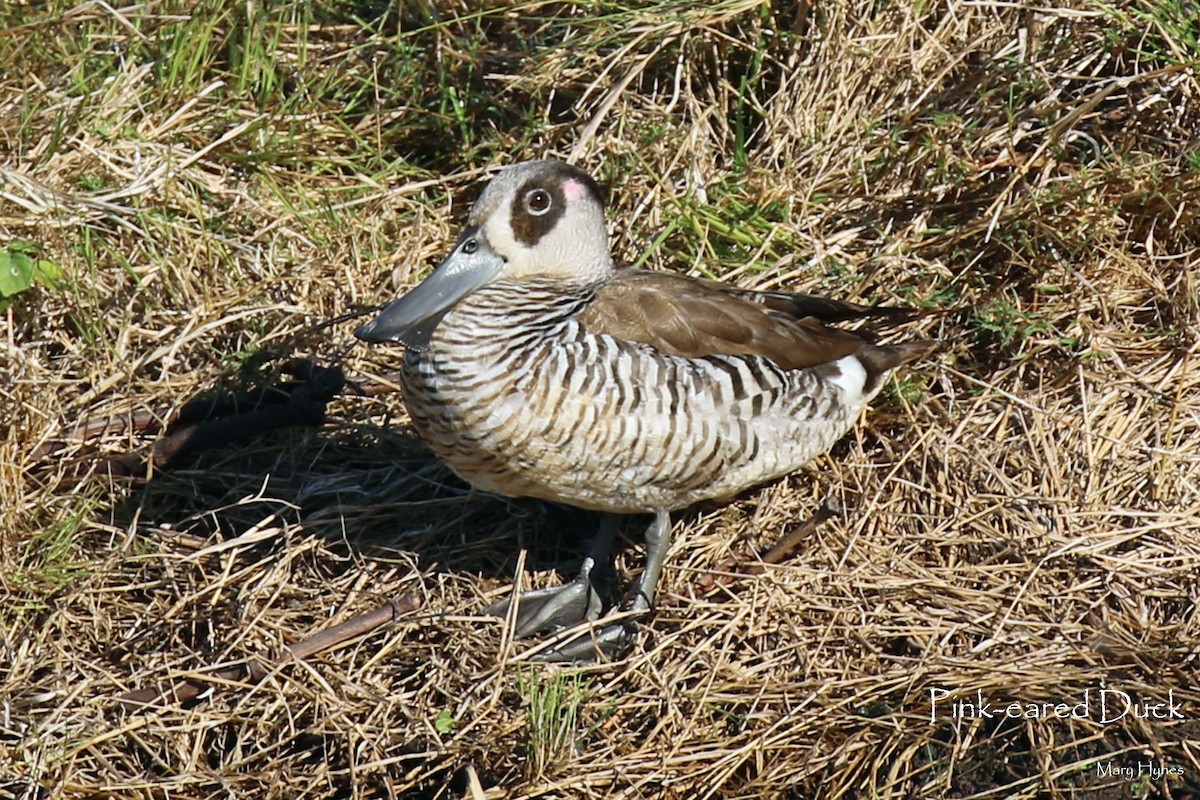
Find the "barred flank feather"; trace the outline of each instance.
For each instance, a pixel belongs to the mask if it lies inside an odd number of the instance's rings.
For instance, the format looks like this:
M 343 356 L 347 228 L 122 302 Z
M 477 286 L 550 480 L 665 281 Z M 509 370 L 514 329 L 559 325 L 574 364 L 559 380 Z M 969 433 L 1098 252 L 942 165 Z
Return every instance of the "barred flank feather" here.
M 415 425 L 439 456 L 460 476 L 480 488 L 512 496 L 532 496 L 598 510 L 632 513 L 684 507 L 702 499 L 725 497 L 746 487 L 793 471 L 830 447 L 848 429 L 878 386 L 880 376 L 852 355 L 814 367 L 787 370 L 759 355 L 711 355 L 689 358 L 668 354 L 651 346 L 587 330 L 576 318 L 595 296 L 595 287 L 567 291 L 556 282 L 496 282 L 469 295 L 443 319 L 426 349 L 406 351 L 403 389 Z M 901 362 L 882 358 L 887 370 Z

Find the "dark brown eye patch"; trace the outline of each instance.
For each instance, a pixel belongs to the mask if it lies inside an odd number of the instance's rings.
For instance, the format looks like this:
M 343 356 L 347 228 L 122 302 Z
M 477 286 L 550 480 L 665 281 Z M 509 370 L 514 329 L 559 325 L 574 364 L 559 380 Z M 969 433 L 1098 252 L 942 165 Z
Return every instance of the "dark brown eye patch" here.
M 551 231 L 565 212 L 566 205 L 560 184 L 553 181 L 547 182 L 544 177 L 532 179 L 519 189 L 512 204 L 510 221 L 515 238 L 523 244 L 533 246 L 545 235 Z

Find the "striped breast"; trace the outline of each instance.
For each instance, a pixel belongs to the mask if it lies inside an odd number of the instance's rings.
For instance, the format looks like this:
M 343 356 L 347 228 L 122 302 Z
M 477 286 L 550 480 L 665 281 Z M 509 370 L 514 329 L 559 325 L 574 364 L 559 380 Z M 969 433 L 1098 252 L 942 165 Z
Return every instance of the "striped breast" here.
M 854 355 L 813 368 L 786 370 L 759 356 L 713 356 L 690 358 L 666 355 L 650 346 L 586 332 L 574 318 L 593 295 L 591 290 L 565 295 L 559 286 L 497 282 L 468 295 L 441 321 L 426 348 L 406 350 L 402 376 L 405 399 L 417 431 L 457 474 L 480 489 L 512 496 L 530 496 L 598 510 L 631 513 L 681 508 L 703 499 L 725 497 L 757 483 L 791 472 L 826 450 L 845 433 L 869 398 L 862 396 L 867 374 Z

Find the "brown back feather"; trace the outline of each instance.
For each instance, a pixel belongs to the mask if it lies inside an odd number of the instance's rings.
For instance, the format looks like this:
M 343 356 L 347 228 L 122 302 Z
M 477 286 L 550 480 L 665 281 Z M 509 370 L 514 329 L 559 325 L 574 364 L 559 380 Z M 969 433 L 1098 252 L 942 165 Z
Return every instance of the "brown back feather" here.
M 806 295 L 744 290 L 712 281 L 647 270 L 619 269 L 578 318 L 587 331 L 647 344 L 669 354 L 690 357 L 713 355 L 759 355 L 786 369 L 810 367 L 829 362 L 860 351 L 868 341 L 867 335 L 826 327 L 822 321 L 839 321 L 870 316 L 896 317 L 913 313 L 907 309 L 881 309 Z

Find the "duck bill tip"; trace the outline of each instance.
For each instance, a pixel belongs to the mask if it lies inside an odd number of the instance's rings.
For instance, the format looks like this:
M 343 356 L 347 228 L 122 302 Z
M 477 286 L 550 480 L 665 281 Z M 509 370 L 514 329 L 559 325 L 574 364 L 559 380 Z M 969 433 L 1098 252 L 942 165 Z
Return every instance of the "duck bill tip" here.
M 467 255 L 457 248 L 432 274 L 414 288 L 384 308 L 375 319 L 359 327 L 353 334 L 360 340 L 375 343 L 399 342 L 411 347 L 419 347 L 426 344 L 441 319 L 463 298 L 495 279 L 506 262 L 488 248 L 480 246 Z

